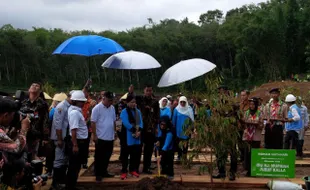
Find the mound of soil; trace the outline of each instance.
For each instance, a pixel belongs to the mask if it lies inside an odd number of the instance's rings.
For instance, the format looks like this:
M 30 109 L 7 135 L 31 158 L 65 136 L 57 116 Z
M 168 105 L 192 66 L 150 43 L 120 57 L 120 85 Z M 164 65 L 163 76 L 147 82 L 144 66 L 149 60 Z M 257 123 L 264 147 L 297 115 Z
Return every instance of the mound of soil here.
M 271 90 L 273 88 L 279 88 L 283 89 L 284 88 L 293 87 L 297 90 L 299 91 L 300 95 L 307 95 L 310 89 L 310 82 L 304 82 L 286 81 L 275 81 L 277 82 L 272 82 L 266 83 L 257 88 L 256 88 L 251 92 L 251 96 L 254 96 L 262 98 L 264 101 L 265 102 L 269 100 L 270 99 L 269 90 Z
M 147 177 L 140 180 L 136 183 L 132 185 L 125 187 L 124 187 L 121 189 L 128 190 L 174 190 L 185 189 L 184 187 L 177 183 L 175 183 L 166 178 L 162 177 L 157 177 L 152 179 Z

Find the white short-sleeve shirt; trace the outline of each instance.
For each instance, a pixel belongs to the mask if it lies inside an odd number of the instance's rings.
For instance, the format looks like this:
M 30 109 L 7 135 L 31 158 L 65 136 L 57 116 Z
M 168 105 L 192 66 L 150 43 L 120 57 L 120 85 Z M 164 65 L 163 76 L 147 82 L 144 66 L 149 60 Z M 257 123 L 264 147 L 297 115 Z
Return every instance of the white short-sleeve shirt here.
M 77 135 L 76 139 L 87 139 L 88 137 L 88 129 L 84 118 L 82 114 L 82 109 L 76 106 L 70 106 L 70 108 L 68 111 L 68 117 L 70 129 L 70 136 L 72 136 L 71 130 L 73 129 L 77 129 L 76 135 Z
M 112 105 L 109 107 L 104 106 L 101 102 L 100 104 L 98 104 L 93 108 L 91 118 L 91 122 L 97 123 L 96 124 L 96 132 L 98 139 L 103 140 L 110 141 L 114 140 L 115 134 L 115 125 L 116 118 L 115 109 L 113 105 Z

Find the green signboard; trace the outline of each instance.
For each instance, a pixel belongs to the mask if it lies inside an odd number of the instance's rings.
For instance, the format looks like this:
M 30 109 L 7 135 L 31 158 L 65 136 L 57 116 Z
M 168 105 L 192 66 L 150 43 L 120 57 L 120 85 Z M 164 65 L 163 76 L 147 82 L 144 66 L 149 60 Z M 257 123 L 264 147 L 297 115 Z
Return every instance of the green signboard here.
M 252 149 L 251 152 L 251 175 L 254 176 L 260 177 L 281 178 L 295 178 L 295 167 L 296 151 L 294 150 L 282 150 L 260 149 Z

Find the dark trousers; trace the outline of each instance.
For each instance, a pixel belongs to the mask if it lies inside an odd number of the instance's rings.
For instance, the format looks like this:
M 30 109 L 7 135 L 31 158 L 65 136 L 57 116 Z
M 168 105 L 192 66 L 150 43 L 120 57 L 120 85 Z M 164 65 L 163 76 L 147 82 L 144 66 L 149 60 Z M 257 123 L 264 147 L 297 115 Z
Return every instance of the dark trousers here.
M 237 152 L 236 146 L 234 146 L 234 148 L 228 151 L 222 152 L 216 154 L 217 160 L 217 164 L 219 172 L 219 174 L 224 175 L 226 175 L 226 162 L 228 157 L 228 153 L 230 153 L 230 157 L 231 161 L 230 166 L 230 172 L 233 174 L 235 174 L 237 171 Z
M 146 171 L 150 169 L 151 163 L 152 155 L 154 151 L 155 135 L 152 133 L 146 132 L 143 137 L 144 141 L 143 156 L 143 171 Z
M 89 154 L 89 147 L 92 134 L 91 132 L 88 132 L 88 136 L 87 141 L 88 145 L 87 148 L 86 153 L 83 159 L 82 164 L 86 164 L 87 166 Z
M 78 153 L 74 154 L 72 151 L 69 156 L 69 165 L 67 175 L 67 189 L 71 190 L 75 189 L 76 184 L 83 160 L 87 152 L 87 148 L 89 145 L 87 139 L 83 140 L 78 139 L 77 142 L 78 147 L 79 149 Z
M 265 128 L 265 148 L 268 149 L 283 149 L 283 126 L 281 125 L 274 125 L 271 129 L 270 124 L 267 124 Z
M 188 141 L 190 140 L 186 140 L 177 138 L 176 141 L 176 146 L 178 154 L 178 158 L 181 159 L 184 154 L 186 156 L 188 152 Z M 178 144 L 183 143 L 183 146 L 179 147 L 181 146 Z
M 174 176 L 174 165 L 173 167 L 174 161 L 174 151 L 172 150 L 168 150 L 170 151 L 162 151 L 161 164 L 162 171 L 161 172 L 163 175 Z
M 51 173 L 53 170 L 53 165 L 55 158 L 55 146 L 54 141 L 50 141 L 46 147 L 47 148 L 46 161 L 46 168 L 48 173 Z
M 249 173 L 251 170 L 251 149 L 254 148 L 260 148 L 260 143 L 262 142 L 258 141 L 247 141 L 249 142 L 245 142 L 245 147 L 244 151 L 245 149 L 244 156 L 244 164 L 245 168 Z
M 238 147 L 240 154 L 240 161 L 244 161 L 246 145 L 242 138 L 243 138 L 243 135 L 244 131 L 242 130 L 243 131 L 239 131 L 238 142 Z
M 297 152 L 297 156 L 298 156 L 302 157 L 303 155 L 303 150 L 304 140 L 298 140 L 297 149 L 296 147 Z
M 137 172 L 139 171 L 139 167 L 141 159 L 141 151 L 142 146 L 140 145 L 130 145 L 132 146 L 128 146 L 124 149 L 122 149 L 122 155 L 121 159 L 122 165 L 122 173 L 126 173 L 128 172 L 127 167 L 128 169 L 128 156 L 130 156 L 129 165 L 129 171 L 132 172 L 136 171 Z
M 95 175 L 104 177 L 104 175 L 108 173 L 107 170 L 111 155 L 112 155 L 113 149 L 114 141 L 107 141 L 98 139 L 98 141 L 95 146 Z
M 298 133 L 296 131 L 290 130 L 292 131 L 287 131 L 285 136 L 284 143 L 284 149 L 296 149 L 296 148 L 298 141 Z

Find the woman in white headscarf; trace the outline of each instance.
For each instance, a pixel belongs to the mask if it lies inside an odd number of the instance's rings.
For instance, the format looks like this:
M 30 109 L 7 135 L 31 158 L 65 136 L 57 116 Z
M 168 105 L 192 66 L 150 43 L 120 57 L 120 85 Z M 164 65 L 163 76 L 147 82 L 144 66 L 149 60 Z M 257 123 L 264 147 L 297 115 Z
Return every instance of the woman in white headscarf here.
M 165 116 L 165 115 L 169 117 L 170 119 L 171 117 L 171 111 L 168 105 L 168 99 L 165 97 L 164 97 L 159 101 L 160 111 L 160 117 Z
M 190 137 L 185 135 L 184 133 L 184 129 L 186 129 L 191 125 L 190 123 L 194 122 L 194 114 L 193 110 L 189 105 L 186 97 L 185 96 L 181 96 L 179 99 L 179 104 L 174 110 L 172 121 L 173 125 L 176 129 L 177 143 L 176 147 L 178 147 L 179 142 L 185 141 L 185 144 L 182 149 L 181 147 L 178 151 L 178 159 L 181 159 L 182 156 L 187 154 L 188 146 L 188 141 Z M 188 123 L 187 120 L 189 120 L 189 124 L 186 123 Z

